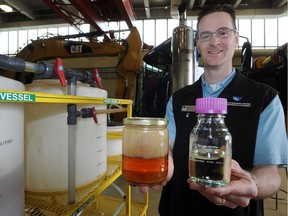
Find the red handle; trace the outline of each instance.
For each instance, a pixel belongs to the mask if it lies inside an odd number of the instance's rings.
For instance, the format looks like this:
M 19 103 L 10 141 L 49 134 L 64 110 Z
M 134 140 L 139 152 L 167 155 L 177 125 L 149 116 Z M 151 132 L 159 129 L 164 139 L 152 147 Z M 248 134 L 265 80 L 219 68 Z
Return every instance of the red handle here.
M 55 63 L 54 68 L 53 68 L 56 73 L 57 76 L 60 81 L 62 87 L 66 87 L 67 85 L 64 72 L 63 67 L 62 59 L 60 58 L 56 58 L 56 59 Z
M 94 70 L 93 77 L 97 84 L 99 88 L 103 89 L 103 88 L 100 76 L 99 75 L 98 70 L 96 67 Z
M 96 110 L 95 107 L 92 107 L 91 110 L 91 115 L 93 118 L 95 123 L 96 123 L 97 125 L 98 121 L 96 114 Z

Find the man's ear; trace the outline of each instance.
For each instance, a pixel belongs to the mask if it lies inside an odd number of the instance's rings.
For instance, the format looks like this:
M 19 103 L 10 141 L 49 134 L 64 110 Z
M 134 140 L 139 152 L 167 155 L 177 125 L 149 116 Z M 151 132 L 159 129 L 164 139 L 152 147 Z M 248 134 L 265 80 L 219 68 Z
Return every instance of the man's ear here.
M 236 42 L 235 44 L 235 48 L 236 50 L 239 45 L 239 32 L 236 32 L 235 34 L 235 38 Z
M 195 45 L 197 49 L 199 54 L 201 54 L 198 44 L 198 40 L 197 39 Z

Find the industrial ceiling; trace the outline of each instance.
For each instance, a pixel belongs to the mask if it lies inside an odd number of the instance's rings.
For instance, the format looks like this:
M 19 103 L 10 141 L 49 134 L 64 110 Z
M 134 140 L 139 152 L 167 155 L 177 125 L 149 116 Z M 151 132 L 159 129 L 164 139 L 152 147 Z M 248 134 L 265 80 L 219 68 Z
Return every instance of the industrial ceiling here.
M 207 5 L 214 5 L 227 3 L 233 6 L 236 10 L 237 16 L 253 17 L 262 16 L 280 16 L 287 15 L 287 0 L 201 0 L 0 0 L 0 4 L 7 4 L 13 7 L 13 12 L 8 13 L 0 10 L 0 28 L 16 27 L 30 25 L 69 23 L 77 28 L 80 24 L 89 23 L 97 30 L 108 30 L 106 25 L 107 21 L 126 21 L 129 28 L 132 24 L 133 20 L 151 19 L 178 18 L 178 9 L 179 5 L 184 4 L 187 8 L 186 13 L 188 18 L 190 17 L 195 18 L 201 8 Z

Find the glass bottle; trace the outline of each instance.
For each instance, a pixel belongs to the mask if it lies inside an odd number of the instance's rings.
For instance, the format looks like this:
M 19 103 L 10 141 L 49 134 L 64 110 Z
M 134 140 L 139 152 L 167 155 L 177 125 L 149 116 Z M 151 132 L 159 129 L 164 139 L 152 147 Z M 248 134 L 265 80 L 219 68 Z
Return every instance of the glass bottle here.
M 133 185 L 152 185 L 161 184 L 166 178 L 168 171 L 168 159 L 169 139 L 167 125 L 167 120 L 163 118 L 130 117 L 123 120 L 125 126 L 123 127 L 122 140 L 123 144 L 122 149 L 122 174 L 127 183 Z
M 189 151 L 189 176 L 196 183 L 210 187 L 218 187 L 225 186 L 230 183 L 232 150 L 232 137 L 227 128 L 224 120 L 227 113 L 227 99 L 223 98 L 198 98 L 196 101 L 197 122 L 190 134 Z

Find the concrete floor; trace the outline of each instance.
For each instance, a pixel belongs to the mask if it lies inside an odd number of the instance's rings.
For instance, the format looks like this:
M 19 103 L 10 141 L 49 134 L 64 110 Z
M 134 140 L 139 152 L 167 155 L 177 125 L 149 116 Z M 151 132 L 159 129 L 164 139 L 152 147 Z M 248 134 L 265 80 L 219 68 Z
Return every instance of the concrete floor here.
M 276 210 L 276 200 L 272 198 L 268 198 L 264 201 L 265 205 L 265 216 L 287 216 L 287 199 L 285 200 L 278 200 L 278 210 Z M 149 194 L 149 198 L 148 209 L 146 213 L 147 216 L 159 216 L 158 211 L 157 212 L 159 200 L 161 193 L 161 191 L 150 191 Z M 139 202 L 144 202 L 144 198 L 145 196 L 139 192 L 137 187 L 132 187 L 131 192 L 132 190 L 132 202 L 135 201 Z M 106 196 L 121 197 L 120 193 L 117 190 L 116 191 L 114 187 L 110 186 L 102 194 Z M 287 191 L 287 180 L 286 173 L 284 168 L 280 168 L 282 169 L 279 169 L 281 175 L 282 181 L 281 189 Z M 116 184 L 124 193 L 126 188 L 126 184 L 121 175 L 114 183 Z M 282 192 L 281 190 L 278 194 L 279 198 L 287 198 L 287 193 Z M 135 215 L 134 215 L 132 211 L 131 214 L 133 216 L 137 216 Z

